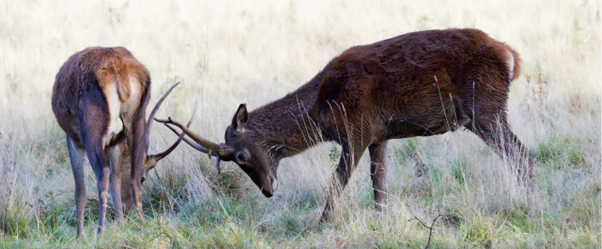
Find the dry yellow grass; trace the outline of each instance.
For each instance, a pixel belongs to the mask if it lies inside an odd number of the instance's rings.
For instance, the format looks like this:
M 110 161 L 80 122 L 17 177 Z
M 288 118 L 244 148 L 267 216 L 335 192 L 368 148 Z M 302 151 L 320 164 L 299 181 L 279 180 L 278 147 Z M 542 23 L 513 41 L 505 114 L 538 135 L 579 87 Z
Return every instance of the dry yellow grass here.
M 511 182 L 504 162 L 471 133 L 457 132 L 435 137 L 394 141 L 389 149 L 388 207 L 380 217 L 374 215 L 366 160 L 360 164 L 346 192 L 337 220 L 322 227 L 317 222 L 336 155 L 333 144 L 325 144 L 281 163 L 278 177 L 282 185 L 274 199 L 265 199 L 235 164 L 225 164 L 226 174 L 217 177 L 210 160 L 183 145 L 161 165 L 145 187 L 145 204 L 151 219 L 145 221 L 129 220 L 127 225 L 110 224 L 106 236 L 99 241 L 87 240 L 85 246 L 118 247 L 203 246 L 210 247 L 417 247 L 426 245 L 428 231 L 409 218 L 415 215 L 427 221 L 438 212 L 457 215 L 459 221 L 437 222 L 432 244 L 437 247 L 575 247 L 600 247 L 601 103 L 600 1 L 449 1 L 152 1 L 0 1 L 0 215 L 0 243 L 10 246 L 74 247 L 73 182 L 62 131 L 52 116 L 50 97 L 56 71 L 71 54 L 88 46 L 126 46 L 148 68 L 153 78 L 153 102 L 174 81 L 182 81 L 157 116 L 186 119 L 196 101 L 200 107 L 192 129 L 219 141 L 238 104 L 244 101 L 251 110 L 288 93 L 310 79 L 333 57 L 352 45 L 365 44 L 416 30 L 461 27 L 479 28 L 516 49 L 523 58 L 522 76 L 512 84 L 509 103 L 510 126 L 535 155 L 539 191 L 535 198 L 527 198 L 523 190 Z M 174 136 L 158 125 L 152 137 L 151 151 L 164 148 Z M 428 167 L 428 177 L 416 178 L 413 170 L 418 159 Z M 96 217 L 87 222 L 87 237 L 92 238 Z M 89 194 L 96 193 L 93 174 L 88 173 Z

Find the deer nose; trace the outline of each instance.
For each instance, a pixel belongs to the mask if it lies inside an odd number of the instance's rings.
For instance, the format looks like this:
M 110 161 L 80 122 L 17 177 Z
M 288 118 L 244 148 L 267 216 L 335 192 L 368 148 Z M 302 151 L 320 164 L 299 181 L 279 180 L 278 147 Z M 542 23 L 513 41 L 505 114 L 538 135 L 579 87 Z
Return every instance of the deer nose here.
M 265 196 L 268 198 L 272 197 L 273 195 L 273 193 L 271 192 L 269 192 L 264 189 L 262 189 L 262 192 L 264 195 Z
M 270 188 L 268 189 L 265 187 L 261 190 L 264 195 L 269 198 L 272 197 L 276 190 L 278 186 L 278 183 L 275 177 L 271 176 L 268 176 L 268 183 Z

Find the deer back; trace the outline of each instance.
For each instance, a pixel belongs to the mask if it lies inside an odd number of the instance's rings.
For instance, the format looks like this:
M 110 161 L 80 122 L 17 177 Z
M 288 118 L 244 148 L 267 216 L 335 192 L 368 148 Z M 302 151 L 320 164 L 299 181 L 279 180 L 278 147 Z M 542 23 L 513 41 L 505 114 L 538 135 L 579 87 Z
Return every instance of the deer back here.
M 93 115 L 98 118 L 86 122 L 97 121 L 107 123 L 100 126 L 104 128 L 101 133 L 109 136 L 105 144 L 109 145 L 119 141 L 123 138 L 121 134 L 124 125 L 126 126 L 136 119 L 144 118 L 144 113 L 149 100 L 150 76 L 146 68 L 134 58 L 128 50 L 122 47 L 107 48 L 97 47 L 91 47 L 74 54 L 64 63 L 56 77 L 52 98 L 52 107 L 60 126 L 74 141 L 81 143 L 82 138 L 80 128 L 84 111 L 89 111 L 89 105 L 98 106 Z
M 314 118 L 323 130 L 325 136 L 339 139 L 348 132 L 339 127 L 345 127 L 343 120 L 357 129 L 369 129 L 370 136 L 365 139 L 378 140 L 439 134 L 458 128 L 461 117 L 472 113 L 473 108 L 477 115 L 488 115 L 485 110 L 479 108 L 479 101 L 493 101 L 504 110 L 510 82 L 518 76 L 519 62 L 518 54 L 508 46 L 491 38 L 483 32 L 474 29 L 424 31 L 410 33 L 368 45 L 352 47 L 333 60 L 317 94 L 317 100 L 312 111 Z

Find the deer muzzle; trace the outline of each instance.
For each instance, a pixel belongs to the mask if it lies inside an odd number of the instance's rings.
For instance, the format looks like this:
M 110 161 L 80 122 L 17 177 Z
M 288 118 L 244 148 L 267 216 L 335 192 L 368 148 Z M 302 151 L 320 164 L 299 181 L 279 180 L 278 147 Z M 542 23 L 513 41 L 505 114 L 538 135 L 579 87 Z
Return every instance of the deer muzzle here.
M 267 179 L 267 181 L 264 185 L 263 183 L 263 187 L 261 190 L 265 197 L 266 196 L 268 198 L 272 197 L 278 187 L 278 182 L 276 178 L 272 176 L 268 176 Z

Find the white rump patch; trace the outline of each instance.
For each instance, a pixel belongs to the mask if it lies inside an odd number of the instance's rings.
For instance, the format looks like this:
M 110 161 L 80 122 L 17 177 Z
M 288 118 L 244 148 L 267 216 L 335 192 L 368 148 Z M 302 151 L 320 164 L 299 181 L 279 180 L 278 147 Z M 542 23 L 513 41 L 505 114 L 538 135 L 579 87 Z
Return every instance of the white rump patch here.
M 510 79 L 512 79 L 514 75 L 514 57 L 511 51 L 508 50 L 507 52 L 508 54 L 508 60 L 507 62 L 509 71 Z
M 109 144 L 113 140 L 115 136 L 123 131 L 123 123 L 120 117 L 120 113 L 121 103 L 119 99 L 117 86 L 114 82 L 106 87 L 104 92 L 107 99 L 109 110 L 109 125 L 107 133 L 107 138 L 105 141 L 105 146 Z
M 140 91 L 141 89 L 140 84 L 138 81 L 135 76 L 130 75 L 129 77 L 130 91 L 130 97 L 131 95 L 130 101 L 133 100 L 138 101 L 138 100 L 140 97 Z
M 139 105 L 141 92 L 141 85 L 134 76 L 130 75 L 128 82 L 113 82 L 112 84 L 108 84 L 104 90 L 105 95 L 107 99 L 109 110 L 109 125 L 107 135 L 106 144 L 110 143 L 117 135 L 124 131 L 124 124 L 122 118 L 122 113 L 132 114 Z M 120 101 L 118 93 L 118 84 L 122 84 L 124 83 L 130 85 L 130 98 L 127 102 L 123 103 Z

